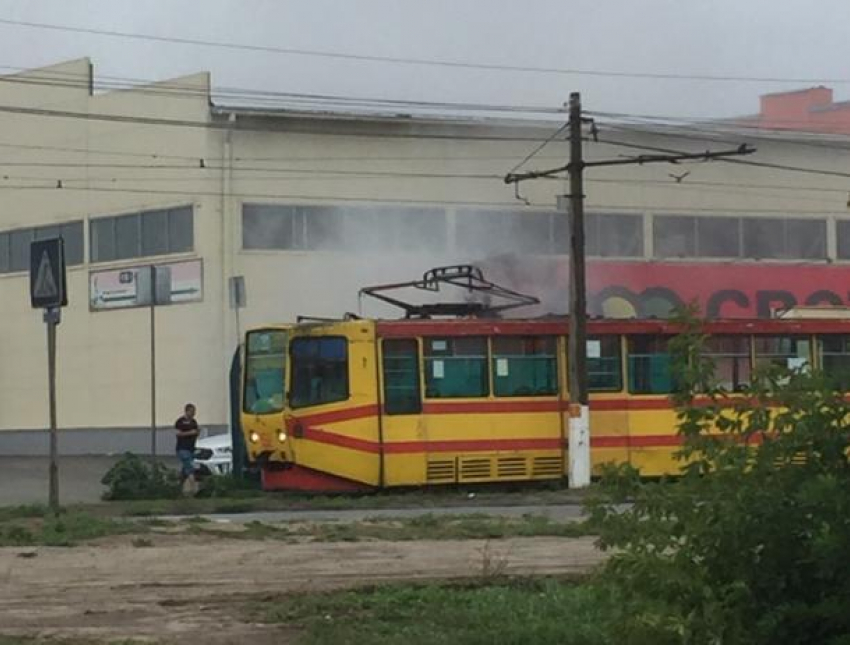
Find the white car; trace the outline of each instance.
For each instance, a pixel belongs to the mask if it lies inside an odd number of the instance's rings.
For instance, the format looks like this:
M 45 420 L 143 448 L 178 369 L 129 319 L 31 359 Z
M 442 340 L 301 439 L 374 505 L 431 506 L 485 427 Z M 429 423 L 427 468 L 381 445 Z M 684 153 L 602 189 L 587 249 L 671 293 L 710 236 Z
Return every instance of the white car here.
M 196 443 L 194 455 L 194 463 L 196 472 L 200 475 L 226 475 L 232 473 L 232 439 L 230 433 L 223 433 L 199 439 Z

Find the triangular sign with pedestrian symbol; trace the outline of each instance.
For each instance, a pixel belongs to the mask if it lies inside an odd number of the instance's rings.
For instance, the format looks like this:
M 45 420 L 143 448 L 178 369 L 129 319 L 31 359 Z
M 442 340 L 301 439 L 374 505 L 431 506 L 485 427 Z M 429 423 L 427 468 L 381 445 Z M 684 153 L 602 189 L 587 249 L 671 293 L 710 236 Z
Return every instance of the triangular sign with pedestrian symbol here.
M 60 238 L 33 241 L 30 246 L 30 295 L 31 303 L 34 308 L 48 309 L 67 306 L 67 288 L 65 267 L 63 238 Z
M 36 298 L 54 299 L 60 294 L 54 278 L 49 255 L 46 249 L 42 254 L 39 264 L 34 289 L 34 294 Z

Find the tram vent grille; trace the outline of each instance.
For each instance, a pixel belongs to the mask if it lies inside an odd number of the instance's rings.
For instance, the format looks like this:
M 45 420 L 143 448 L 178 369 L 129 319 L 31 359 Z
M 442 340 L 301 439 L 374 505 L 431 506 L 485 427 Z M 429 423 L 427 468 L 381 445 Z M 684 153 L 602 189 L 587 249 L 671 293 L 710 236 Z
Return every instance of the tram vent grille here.
M 460 480 L 488 479 L 492 477 L 492 460 L 489 458 L 471 458 L 467 459 L 461 459 L 460 472 Z
M 456 477 L 456 466 L 454 458 L 446 460 L 428 460 L 427 467 L 426 478 L 428 482 L 454 482 Z
M 549 456 L 545 457 L 537 457 L 533 459 L 532 477 L 560 477 L 563 473 L 563 464 L 561 456 Z
M 527 466 L 525 457 L 499 457 L 497 464 L 498 478 L 523 478 L 527 477 Z

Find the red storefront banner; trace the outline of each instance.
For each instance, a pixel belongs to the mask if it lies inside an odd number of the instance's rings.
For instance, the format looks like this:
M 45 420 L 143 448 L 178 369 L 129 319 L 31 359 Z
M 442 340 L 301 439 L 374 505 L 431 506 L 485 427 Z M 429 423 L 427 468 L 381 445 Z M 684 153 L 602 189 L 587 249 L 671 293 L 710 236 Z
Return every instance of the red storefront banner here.
M 618 261 L 590 260 L 587 267 L 588 311 L 591 315 L 618 318 L 668 317 L 676 306 L 696 302 L 705 316 L 711 318 L 769 318 L 773 310 L 802 305 L 808 306 L 829 305 L 850 306 L 850 265 L 739 262 L 735 263 Z M 486 277 L 506 286 L 541 298 L 543 305 L 536 313 L 565 313 L 567 300 L 568 264 L 566 259 L 523 258 L 503 256 L 480 263 Z M 529 310 L 523 310 L 523 315 L 533 315 Z

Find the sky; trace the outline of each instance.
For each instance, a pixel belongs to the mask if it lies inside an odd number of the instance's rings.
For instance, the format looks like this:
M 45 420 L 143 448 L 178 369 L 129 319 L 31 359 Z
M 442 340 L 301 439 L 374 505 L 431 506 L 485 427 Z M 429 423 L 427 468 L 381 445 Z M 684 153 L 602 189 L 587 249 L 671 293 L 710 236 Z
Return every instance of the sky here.
M 420 101 L 560 108 L 573 91 L 581 91 L 585 110 L 668 116 L 731 116 L 758 112 L 759 94 L 814 85 L 827 80 L 838 100 L 850 99 L 850 37 L 850 3 L 845 0 L 427 0 L 119 0 L 0 0 L 0 20 L 28 21 L 62 26 L 345 54 L 561 70 L 544 73 L 357 60 L 157 42 L 0 24 L 0 71 L 41 66 L 84 56 L 92 58 L 97 76 L 160 80 L 200 71 L 211 71 L 213 87 Z M 786 79 L 790 82 L 730 80 L 662 79 L 645 76 L 660 75 Z

